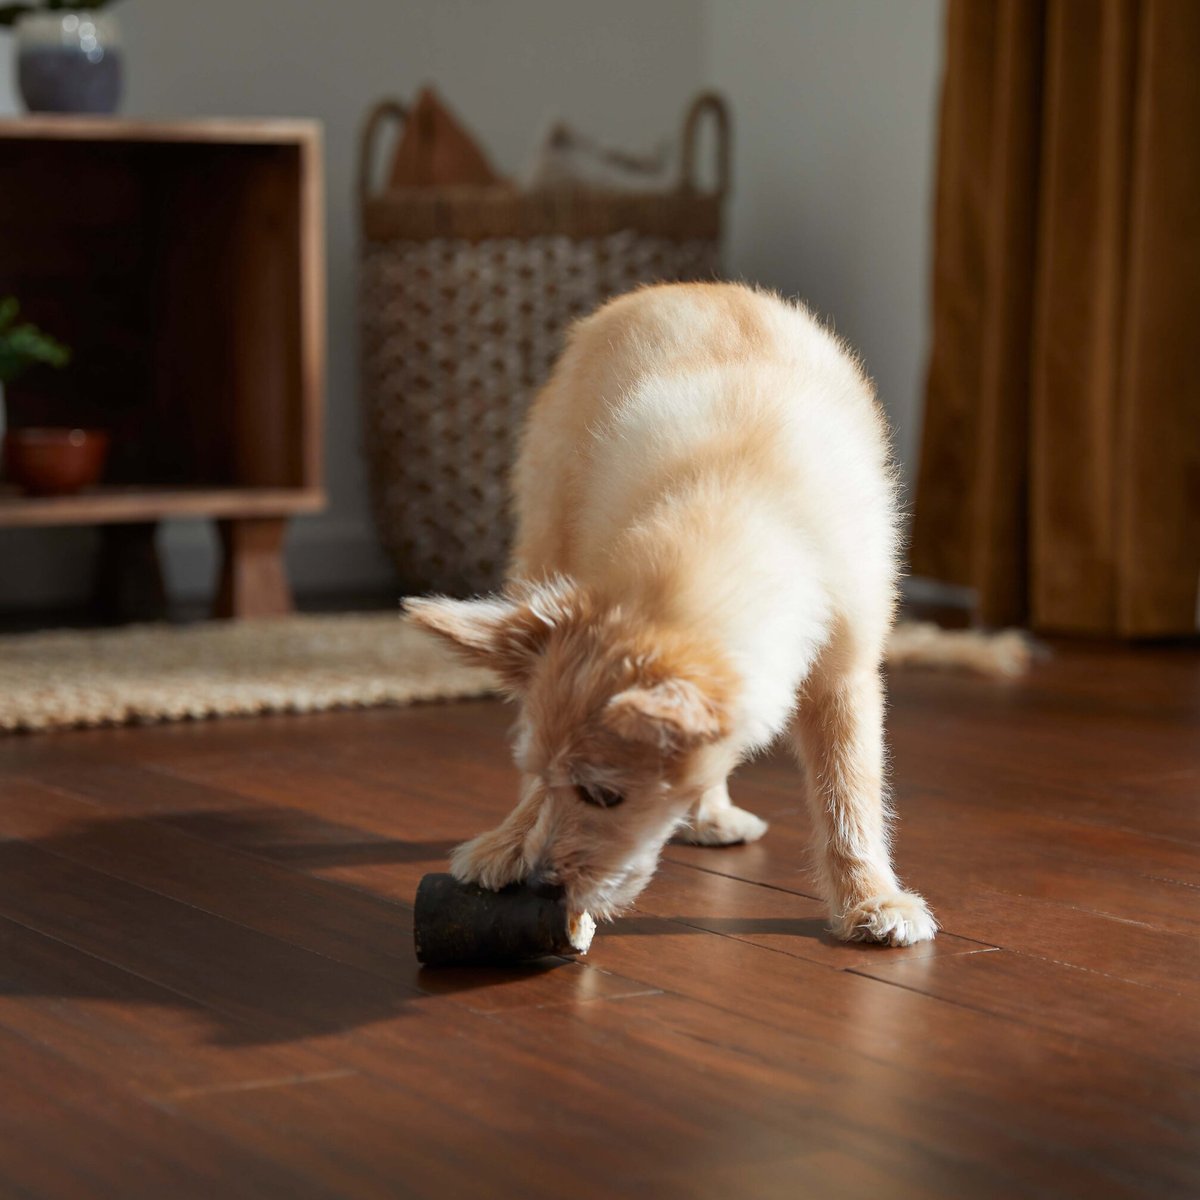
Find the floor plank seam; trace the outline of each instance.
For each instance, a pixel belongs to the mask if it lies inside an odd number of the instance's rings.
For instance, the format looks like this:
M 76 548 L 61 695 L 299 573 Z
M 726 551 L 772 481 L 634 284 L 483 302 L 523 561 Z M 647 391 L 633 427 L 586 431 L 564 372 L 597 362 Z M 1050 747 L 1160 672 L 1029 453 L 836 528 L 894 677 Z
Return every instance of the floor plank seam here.
M 176 997 L 189 1009 L 197 1009 L 203 1012 L 218 1013 L 235 1020 L 236 1016 L 199 999 L 167 982 L 148 976 L 125 965 L 114 962 L 102 955 L 47 931 L 28 924 L 8 913 L 0 913 L 0 921 L 17 927 L 32 935 L 63 947 L 71 952 L 100 963 L 111 970 Z
M 801 955 L 780 947 L 765 945 L 734 933 L 711 929 L 705 926 L 695 924 L 678 917 L 669 917 L 642 911 L 644 915 L 702 933 L 723 938 L 760 950 L 798 960 L 816 966 L 838 971 L 848 969 L 831 963 L 826 963 Z
M 1195 883 L 1166 876 L 1162 876 L 1147 874 L 1142 874 L 1138 877 L 1156 882 L 1164 883 L 1194 890 L 1200 890 L 1200 883 Z
M 1046 898 L 1038 895 L 997 886 L 977 889 L 976 895 L 991 895 L 1012 898 L 1043 905 L 1049 908 L 1081 913 L 1117 923 L 1168 935 L 1174 938 L 1185 938 L 1200 939 L 1200 929 L 1194 932 L 1184 932 L 1149 922 L 1141 921 L 1087 905 Z M 1169 879 L 1160 879 L 1159 882 L 1174 883 Z
M 1124 983 L 1154 992 L 1184 997 L 1186 993 L 1148 981 L 1135 979 L 1064 960 L 1057 959 L 1049 955 L 1007 947 L 1001 947 L 1014 955 L 1067 968 L 1087 974 Z
M 971 948 L 947 954 L 939 952 L 935 942 L 917 944 L 930 947 L 928 953 L 909 954 L 894 960 L 896 964 L 935 959 L 942 960 L 963 958 L 1000 951 L 1002 947 L 987 943 L 979 942 Z M 850 964 L 839 969 L 846 972 L 861 974 L 864 969 L 863 964 Z M 890 947 L 879 946 L 880 955 L 888 955 Z M 976 939 L 962 939 L 974 942 Z M 880 965 L 890 965 L 886 961 Z
M 1045 815 L 1064 822 L 1078 824 L 1108 832 L 1131 835 L 1138 838 L 1157 840 L 1194 850 L 1200 847 L 1200 839 L 1180 837 L 1170 834 L 1142 829 L 1122 823 L 1105 820 L 1101 817 L 1069 812 L 1065 810 L 1047 810 Z M 1086 798 L 1090 794 L 1084 791 L 1082 795 Z M 1101 798 L 1108 798 L 1101 793 Z
M 924 998 L 976 1013 L 990 1019 L 998 1020 L 1040 1033 L 1067 1037 L 1110 1050 L 1113 1044 L 1110 1039 L 1078 1033 L 1068 1035 L 1054 1028 L 1016 1014 L 1001 1012 L 928 991 L 903 981 L 866 973 L 861 968 L 850 968 L 849 973 L 915 994 Z M 1126 1046 L 1125 1053 L 1142 1063 L 1158 1065 L 1161 1060 L 1138 1053 L 1136 1049 Z M 1061 966 L 1070 966 L 1073 964 L 1055 963 Z
M 1003 889 L 997 889 L 997 894 L 1014 897 L 1022 900 L 1045 904 L 1052 908 L 1059 908 L 1082 913 L 1123 924 L 1158 932 L 1158 927 L 1149 923 L 1111 913 L 1085 905 L 1045 899 L 1041 897 L 1018 891 L 1010 891 Z M 1188 936 L 1177 934 L 1173 936 Z
M 806 892 L 765 881 L 748 878 L 744 876 L 700 865 L 689 861 L 669 857 L 664 860 L 669 862 L 673 865 L 703 873 L 731 879 L 754 886 L 790 895 L 794 895 L 820 903 L 822 898 L 814 892 Z
M 670 994 L 663 988 L 647 984 L 643 987 L 635 987 L 629 991 L 589 997 L 567 996 L 560 1000 L 520 1006 L 520 1011 L 549 1011 L 588 1006 L 605 1003 Z M 508 1005 L 490 1008 L 468 1006 L 470 1013 L 485 1017 L 501 1016 L 513 1010 Z M 623 978 L 615 973 L 604 971 L 602 973 L 612 978 Z
M 313 1072 L 269 1079 L 241 1081 L 227 1084 L 215 1084 L 199 1087 L 186 1088 L 154 1095 L 153 1099 L 169 1103 L 220 1094 L 245 1092 L 285 1088 L 361 1075 L 356 1068 L 340 1068 L 322 1072 Z

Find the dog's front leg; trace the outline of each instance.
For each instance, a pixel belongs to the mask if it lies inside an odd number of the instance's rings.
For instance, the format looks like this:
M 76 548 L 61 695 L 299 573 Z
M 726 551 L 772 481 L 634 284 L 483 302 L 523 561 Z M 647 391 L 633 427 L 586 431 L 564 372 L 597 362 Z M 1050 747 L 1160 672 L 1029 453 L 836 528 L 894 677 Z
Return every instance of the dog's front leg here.
M 841 671 L 818 667 L 803 689 L 794 728 L 795 744 L 807 774 L 807 795 L 818 843 L 819 869 L 835 935 L 845 940 L 868 940 L 903 946 L 932 938 L 938 926 L 921 896 L 902 890 L 893 871 L 888 845 L 884 794 L 883 693 L 879 671 L 869 668 Z
M 541 802 L 540 787 L 536 777 L 527 776 L 523 778 L 521 799 L 499 826 L 457 847 L 451 856 L 451 871 L 461 882 L 471 882 L 491 890 L 497 890 L 527 877 L 545 840 L 541 827 L 545 810 Z

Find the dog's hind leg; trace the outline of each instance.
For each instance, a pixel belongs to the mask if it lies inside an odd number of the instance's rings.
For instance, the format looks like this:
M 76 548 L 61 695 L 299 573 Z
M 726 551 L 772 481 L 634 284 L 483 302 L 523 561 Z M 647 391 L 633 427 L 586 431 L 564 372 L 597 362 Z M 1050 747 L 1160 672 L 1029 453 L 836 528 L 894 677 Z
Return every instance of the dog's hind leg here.
M 883 686 L 875 661 L 834 653 L 817 665 L 802 691 L 793 730 L 796 747 L 807 774 L 807 797 L 818 842 L 818 865 L 835 935 L 845 940 L 866 940 L 904 946 L 932 938 L 938 926 L 921 896 L 902 890 L 892 868 L 887 834 L 884 792 Z
M 727 782 L 723 780 L 720 784 L 708 789 L 692 809 L 689 825 L 680 830 L 678 839 L 695 845 L 724 846 L 757 841 L 767 832 L 768 824 L 755 815 L 734 805 L 729 796 Z

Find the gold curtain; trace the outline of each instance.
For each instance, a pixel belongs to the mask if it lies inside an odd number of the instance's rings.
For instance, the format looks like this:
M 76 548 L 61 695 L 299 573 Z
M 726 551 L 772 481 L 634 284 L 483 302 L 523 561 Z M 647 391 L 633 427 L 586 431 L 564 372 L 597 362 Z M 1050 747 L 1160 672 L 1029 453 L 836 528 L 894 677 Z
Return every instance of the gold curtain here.
M 912 545 L 913 573 L 978 589 L 978 616 L 987 624 L 1026 623 L 1041 631 L 1140 636 L 1174 635 L 1196 631 L 1200 580 L 1200 0 L 949 0 L 936 197 L 932 343 Z

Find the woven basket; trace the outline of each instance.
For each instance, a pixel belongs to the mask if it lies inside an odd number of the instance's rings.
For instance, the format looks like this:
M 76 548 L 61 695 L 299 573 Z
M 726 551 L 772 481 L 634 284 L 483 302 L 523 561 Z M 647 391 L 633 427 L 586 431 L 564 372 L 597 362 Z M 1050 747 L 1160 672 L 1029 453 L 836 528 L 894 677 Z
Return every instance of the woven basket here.
M 564 190 L 523 193 L 509 186 L 375 189 L 370 185 L 377 138 L 388 121 L 404 122 L 405 108 L 391 100 L 374 108 L 363 127 L 360 166 L 362 237 L 361 306 L 365 438 L 373 507 L 381 540 L 392 557 L 406 591 L 469 595 L 491 590 L 503 581 L 511 529 L 508 513 L 508 476 L 525 410 L 559 354 L 568 325 L 607 299 L 645 283 L 713 278 L 718 274 L 722 203 L 730 180 L 729 113 L 720 97 L 705 93 L 691 105 L 684 120 L 680 182 L 674 191 L 653 193 Z M 703 192 L 695 182 L 696 138 L 706 113 L 714 119 L 717 132 L 716 189 Z

